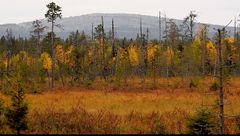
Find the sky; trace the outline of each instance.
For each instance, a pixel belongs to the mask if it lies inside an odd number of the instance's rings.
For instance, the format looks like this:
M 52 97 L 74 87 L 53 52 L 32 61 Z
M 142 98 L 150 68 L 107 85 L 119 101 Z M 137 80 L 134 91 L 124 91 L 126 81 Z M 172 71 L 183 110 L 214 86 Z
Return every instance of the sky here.
M 177 19 L 182 19 L 188 15 L 191 10 L 195 10 L 198 15 L 197 21 L 202 23 L 206 23 L 223 25 L 227 24 L 230 20 L 234 20 L 234 16 L 235 17 L 239 18 L 240 10 L 240 0 L 0 0 L 1 5 L 0 6 L 0 24 L 11 23 L 18 23 L 32 21 L 36 19 L 43 19 L 44 15 L 47 10 L 46 5 L 53 1 L 58 5 L 62 7 L 62 11 L 63 17 L 76 16 L 93 13 L 129 13 L 146 15 L 157 16 L 159 11 L 166 14 L 167 17 Z M 233 24 L 230 25 L 233 26 Z

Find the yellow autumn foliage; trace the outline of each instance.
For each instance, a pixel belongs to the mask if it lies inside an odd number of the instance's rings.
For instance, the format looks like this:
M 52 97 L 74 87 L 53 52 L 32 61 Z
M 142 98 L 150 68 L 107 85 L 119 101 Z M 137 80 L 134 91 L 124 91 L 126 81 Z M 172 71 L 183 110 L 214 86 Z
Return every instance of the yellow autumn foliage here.
M 227 38 L 223 39 L 229 44 L 233 44 L 235 41 L 236 40 L 232 37 Z
M 93 61 L 93 51 L 92 50 L 88 50 L 88 57 L 90 62 Z
M 167 64 L 170 65 L 172 63 L 172 59 L 174 55 L 173 49 L 171 47 L 167 47 L 166 55 L 167 59 Z
M 5 68 L 7 68 L 7 64 L 8 66 L 7 62 L 8 64 L 7 59 L 7 55 L 5 51 L 1 56 L 0 61 L 0 65 L 1 65 Z
M 153 47 L 152 44 L 149 44 L 147 47 L 147 58 L 148 62 L 150 62 L 154 59 L 156 50 L 157 49 Z
M 56 58 L 60 63 L 64 63 L 65 61 L 65 57 L 64 59 L 65 53 L 65 52 L 62 45 L 57 45 L 55 50 L 56 54 Z
M 230 44 L 226 46 L 225 47 L 225 51 L 227 47 L 229 52 L 230 51 L 227 55 L 229 60 L 233 61 L 235 64 L 238 60 L 239 56 L 238 49 L 235 45 L 231 44 Z
M 33 63 L 33 59 L 29 57 L 28 53 L 24 51 L 19 52 L 17 55 L 13 56 L 13 58 L 11 58 L 11 64 L 14 65 L 14 66 L 19 64 L 20 63 L 24 63 L 28 65 L 32 65 Z
M 119 53 L 118 53 L 120 61 L 121 60 L 125 58 L 126 51 L 124 50 L 126 49 L 120 48 L 119 48 Z
M 57 45 L 55 51 L 56 49 L 56 58 L 60 63 L 64 64 L 71 65 L 73 64 L 71 60 L 72 56 L 73 48 L 74 50 L 73 46 L 69 46 L 66 50 L 66 52 L 64 49 L 62 45 Z
M 132 66 L 137 66 L 139 63 L 139 57 L 137 49 L 133 44 L 131 44 L 128 49 L 129 56 L 130 62 Z
M 70 46 L 66 49 L 65 54 L 65 64 L 72 66 L 73 65 L 72 58 L 74 47 L 72 46 Z
M 3 63 L 3 64 L 6 69 L 8 64 L 7 63 L 7 59 L 3 59 L 1 63 Z
M 45 53 L 42 53 L 40 57 L 40 61 L 42 62 L 43 66 L 43 68 L 49 71 L 50 69 L 51 71 L 52 61 L 50 55 L 48 53 L 44 52 Z
M 216 48 L 213 44 L 212 42 L 209 42 L 206 44 L 207 54 L 209 58 L 211 63 L 214 64 L 217 58 L 217 52 Z

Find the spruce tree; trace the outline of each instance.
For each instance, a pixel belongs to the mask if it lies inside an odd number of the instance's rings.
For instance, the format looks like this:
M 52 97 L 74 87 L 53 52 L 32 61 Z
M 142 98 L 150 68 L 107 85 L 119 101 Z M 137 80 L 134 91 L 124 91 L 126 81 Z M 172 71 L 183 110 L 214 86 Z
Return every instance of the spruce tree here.
M 216 125 L 214 117 L 211 112 L 207 109 L 206 108 L 202 108 L 198 110 L 197 110 L 196 114 L 188 118 L 187 129 L 188 127 L 189 134 L 201 135 L 205 135 L 212 134 L 214 129 Z
M 11 96 L 11 102 L 12 102 L 11 106 L 6 108 L 6 111 L 5 116 L 7 120 L 7 125 L 8 125 L 18 133 L 16 134 L 20 134 L 21 129 L 22 130 L 26 130 L 28 128 L 27 124 L 27 120 L 26 116 L 28 112 L 28 108 L 27 104 L 24 99 L 25 99 L 25 92 L 23 86 L 20 79 L 16 83 L 16 89 L 12 91 Z

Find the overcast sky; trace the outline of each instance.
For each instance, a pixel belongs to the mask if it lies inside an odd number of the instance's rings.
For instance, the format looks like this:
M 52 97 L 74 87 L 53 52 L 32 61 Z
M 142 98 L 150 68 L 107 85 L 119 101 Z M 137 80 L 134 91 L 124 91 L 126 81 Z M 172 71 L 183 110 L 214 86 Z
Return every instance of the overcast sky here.
M 76 16 L 91 13 L 131 13 L 147 15 L 157 16 L 159 10 L 166 13 L 167 17 L 178 19 L 182 19 L 188 14 L 190 10 L 196 10 L 199 15 L 197 21 L 199 22 L 215 24 L 219 24 L 223 25 L 228 23 L 232 19 L 240 14 L 240 0 L 0 0 L 0 11 L 0 24 L 9 23 L 18 23 L 22 22 L 31 21 L 35 19 L 42 19 L 47 9 L 45 5 L 52 1 L 53 1 L 62 7 L 63 13 L 63 17 Z

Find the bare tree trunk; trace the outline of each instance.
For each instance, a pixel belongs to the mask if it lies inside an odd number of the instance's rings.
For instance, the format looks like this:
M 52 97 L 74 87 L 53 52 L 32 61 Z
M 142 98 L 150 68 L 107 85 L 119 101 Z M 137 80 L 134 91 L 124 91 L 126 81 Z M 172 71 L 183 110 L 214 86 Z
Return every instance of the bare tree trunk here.
M 155 61 L 155 57 L 152 62 L 152 66 L 153 70 L 152 68 L 153 74 L 153 88 L 156 89 L 156 83 L 157 85 L 156 80 L 156 70 Z
M 52 75 L 51 88 L 55 87 L 54 86 L 54 82 L 55 74 L 54 76 L 55 64 L 55 59 L 54 44 L 54 23 L 52 20 L 52 26 L 51 39 L 51 43 L 52 57 Z
M 202 72 L 204 76 L 205 74 L 205 54 L 202 54 Z
M 10 61 L 10 53 L 9 52 L 11 51 L 8 51 L 7 54 L 7 66 L 6 73 L 8 77 L 9 75 L 9 71 L 10 63 L 9 65 Z
M 237 21 L 235 16 L 234 25 L 234 35 L 233 35 L 236 42 L 237 38 Z
M 216 77 L 217 71 L 217 60 L 215 60 L 214 65 L 214 70 L 213 71 L 214 77 Z
M 91 29 L 91 36 L 93 42 L 94 39 L 94 29 L 93 31 L 94 27 L 92 22 L 92 29 L 91 27 L 92 31 Z
M 161 32 L 162 28 L 162 26 L 161 22 L 162 24 L 161 19 L 161 12 L 159 12 L 159 45 L 161 43 L 162 37 L 162 30 Z
M 219 83 L 220 87 L 219 90 L 220 88 L 219 92 L 220 104 L 220 134 L 224 134 L 224 102 L 223 98 L 224 100 L 223 84 L 223 74 L 222 59 L 222 48 L 221 44 L 222 38 L 221 32 L 223 32 L 219 29 L 218 28 L 219 40 L 219 44 L 218 42 L 219 46 Z
M 142 27 L 142 18 L 140 18 L 140 32 L 141 46 L 140 44 L 143 53 L 144 63 L 144 64 L 145 65 L 141 66 L 141 76 L 142 74 L 141 81 L 142 87 L 144 87 L 145 81 L 145 74 L 146 66 L 145 68 L 146 64 L 146 60 L 145 62 L 146 57 L 145 54 L 146 56 L 144 45 Z
M 204 33 L 205 29 L 203 32 L 203 29 L 201 34 L 202 36 L 201 35 L 202 39 L 201 45 L 202 51 L 202 72 L 204 76 L 205 74 L 205 53 L 206 55 L 205 45 L 206 41 L 205 43 L 205 37 Z
M 47 69 L 46 72 L 48 76 L 48 84 L 50 88 L 51 86 L 51 79 L 50 74 Z
M 168 61 L 166 66 L 167 66 L 166 72 L 167 74 L 167 79 L 169 76 L 169 70 Z
M 63 88 L 65 85 L 64 80 L 62 72 L 62 68 L 61 63 L 60 65 L 58 61 L 59 70 L 58 71 L 58 75 L 61 80 Z
M 41 52 L 40 45 L 40 32 L 38 32 L 37 45 L 37 55 L 35 56 L 39 57 Z
M 101 74 L 102 72 L 102 76 L 106 82 L 107 78 L 106 80 L 106 75 L 105 71 L 106 67 L 105 52 L 105 36 L 104 25 L 104 21 L 103 16 L 101 16 L 102 26 L 102 38 L 101 36 L 102 40 L 101 38 L 102 42 L 101 40 L 102 46 L 102 65 L 101 72 L 102 70 Z

